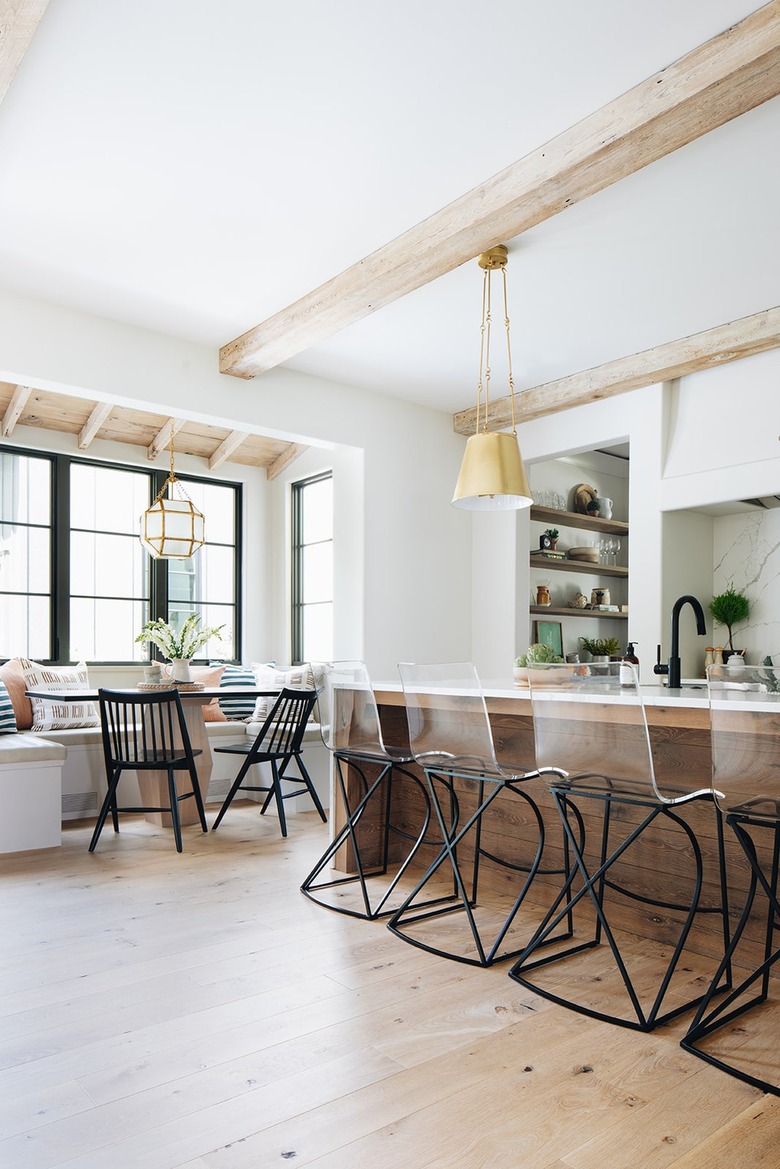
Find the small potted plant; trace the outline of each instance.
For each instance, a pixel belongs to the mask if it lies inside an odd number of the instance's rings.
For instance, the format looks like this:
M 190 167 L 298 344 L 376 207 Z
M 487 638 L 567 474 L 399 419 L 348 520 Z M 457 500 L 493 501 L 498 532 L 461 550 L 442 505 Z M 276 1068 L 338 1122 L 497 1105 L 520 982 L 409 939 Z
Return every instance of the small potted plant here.
M 590 654 L 593 661 L 605 663 L 609 661 L 610 656 L 617 653 L 620 647 L 620 643 L 619 639 L 614 637 L 608 638 L 599 638 L 595 639 L 581 636 L 579 640 L 584 651 Z
M 733 626 L 747 620 L 750 612 L 750 606 L 749 601 L 742 590 L 735 590 L 731 581 L 725 592 L 714 597 L 710 603 L 709 610 L 717 624 L 725 626 L 728 630 L 728 650 L 724 650 L 724 660 L 731 654 L 736 653 L 733 643 Z
M 586 506 L 587 514 L 593 517 L 598 517 L 601 511 L 602 504 L 600 498 L 595 497 L 589 500 Z
M 559 535 L 559 530 L 556 528 L 549 528 L 545 530 L 545 534 L 548 536 L 550 541 L 549 546 L 551 550 L 557 550 L 557 543 Z

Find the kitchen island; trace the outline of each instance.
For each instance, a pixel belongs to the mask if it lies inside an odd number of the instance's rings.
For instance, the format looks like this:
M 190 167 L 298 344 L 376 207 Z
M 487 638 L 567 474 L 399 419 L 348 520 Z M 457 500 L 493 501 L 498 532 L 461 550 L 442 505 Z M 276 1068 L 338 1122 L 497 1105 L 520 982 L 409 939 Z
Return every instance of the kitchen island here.
M 686 687 L 672 691 L 660 685 L 642 688 L 659 786 L 696 790 L 710 787 L 711 763 L 708 701 L 705 687 Z M 621 864 L 626 883 L 638 889 L 654 883 L 672 900 L 684 899 L 690 880 L 690 847 L 685 836 L 665 819 L 639 840 Z M 515 761 L 519 771 L 534 769 L 533 727 L 529 691 L 501 682 L 483 685 L 498 757 Z M 517 800 L 499 795 L 483 825 L 483 848 L 521 863 L 536 846 L 536 827 L 532 817 L 518 814 Z M 706 873 L 702 901 L 713 905 L 719 897 L 716 858 L 716 821 L 710 801 L 695 801 L 683 813 L 694 830 L 705 861 Z M 666 942 L 674 931 L 674 915 L 639 902 L 626 902 L 619 912 L 620 926 L 654 942 Z M 393 682 L 374 684 L 386 743 L 395 745 L 408 742 L 404 702 L 400 684 Z M 530 779 L 526 789 L 541 811 L 545 823 L 548 855 L 545 868 L 561 867 L 562 857 L 560 823 L 544 780 Z M 747 864 L 730 832 L 726 832 L 731 916 L 736 921 L 744 901 L 748 879 Z M 397 784 L 393 794 L 392 822 L 412 832 L 419 821 L 418 798 L 409 785 Z M 696 925 L 691 944 L 699 953 L 713 957 L 722 952 L 722 939 L 715 916 Z M 558 886 L 559 877 L 539 876 L 534 883 L 526 904 L 544 909 Z M 507 871 L 483 865 L 480 879 L 487 894 L 491 883 L 505 888 L 510 880 Z M 589 840 L 597 847 L 601 830 L 600 808 L 585 809 L 584 817 Z M 756 920 L 746 934 L 747 949 L 756 956 L 761 943 L 763 922 Z M 624 806 L 614 810 L 615 821 L 623 832 L 640 810 Z M 768 729 L 774 733 L 780 726 L 780 702 L 768 700 Z M 381 824 L 367 821 L 360 827 L 364 839 L 381 839 Z M 459 795 L 465 809 L 473 781 L 464 780 Z M 421 856 L 420 864 L 429 863 L 436 854 L 433 845 Z M 615 722 L 620 722 L 620 695 L 614 695 Z M 403 838 L 396 842 L 397 860 L 403 855 Z

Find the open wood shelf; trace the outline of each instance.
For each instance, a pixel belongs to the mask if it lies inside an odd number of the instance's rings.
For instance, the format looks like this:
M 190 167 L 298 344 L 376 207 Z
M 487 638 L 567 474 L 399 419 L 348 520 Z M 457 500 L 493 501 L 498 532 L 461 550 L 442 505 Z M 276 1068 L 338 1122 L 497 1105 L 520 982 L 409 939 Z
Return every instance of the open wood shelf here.
M 530 613 L 536 615 L 549 615 L 575 617 L 597 618 L 611 620 L 628 620 L 628 613 L 595 611 L 570 607 L 542 606 L 530 605 Z
M 585 574 L 593 576 L 608 576 L 626 579 L 628 575 L 628 568 L 621 566 L 609 566 L 598 563 L 585 562 L 567 559 L 558 560 L 530 554 L 530 564 L 532 568 L 542 568 L 546 570 L 571 572 Z
M 565 527 L 596 531 L 604 534 L 620 536 L 628 536 L 629 526 L 626 522 L 612 519 L 608 520 L 588 515 L 533 505 L 530 509 L 530 519 L 544 523 L 550 527 Z

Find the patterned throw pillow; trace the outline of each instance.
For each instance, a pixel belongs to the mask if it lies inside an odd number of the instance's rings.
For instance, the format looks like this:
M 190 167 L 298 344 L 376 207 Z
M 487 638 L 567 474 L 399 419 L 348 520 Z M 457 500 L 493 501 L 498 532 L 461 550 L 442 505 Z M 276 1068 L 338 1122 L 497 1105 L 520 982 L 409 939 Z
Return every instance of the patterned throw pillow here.
M 255 677 L 251 667 L 233 664 L 225 664 L 219 684 L 228 694 L 231 688 L 251 686 L 255 686 Z M 224 697 L 219 699 L 219 705 L 228 720 L 236 720 L 247 721 L 252 715 L 256 699 L 252 696 L 231 698 Z M 222 663 L 212 662 L 212 666 L 222 665 Z
M 16 733 L 17 729 L 17 725 L 11 698 L 4 683 L 0 679 L 0 734 Z
M 100 726 L 100 720 L 96 705 L 91 702 L 56 702 L 41 698 L 31 697 L 33 715 L 32 730 L 41 732 Z M 21 658 L 20 663 L 28 688 L 55 690 L 84 690 L 90 688 L 86 664 L 82 662 L 72 667 L 45 665 Z
M 307 689 L 314 686 L 311 670 L 307 662 L 298 666 L 281 669 L 261 663 L 251 663 L 254 674 L 254 681 L 259 688 L 278 689 L 285 687 L 299 689 Z M 275 696 L 257 696 L 250 721 L 263 721 L 271 709 L 275 701 Z

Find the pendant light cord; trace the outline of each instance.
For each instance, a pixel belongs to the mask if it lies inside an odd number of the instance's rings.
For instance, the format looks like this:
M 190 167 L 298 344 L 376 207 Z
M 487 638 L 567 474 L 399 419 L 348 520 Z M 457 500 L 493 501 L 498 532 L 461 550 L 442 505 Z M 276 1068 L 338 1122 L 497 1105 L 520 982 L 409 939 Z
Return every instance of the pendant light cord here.
M 515 390 L 511 354 L 510 323 L 508 307 L 506 261 L 502 263 L 486 264 L 483 269 L 482 309 L 480 331 L 480 350 L 475 433 L 487 433 L 489 428 L 490 383 L 491 377 L 490 354 L 492 319 L 492 291 L 491 278 L 494 267 L 500 267 L 502 279 L 508 374 L 508 383 L 511 408 L 512 434 L 516 437 L 515 398 Z

